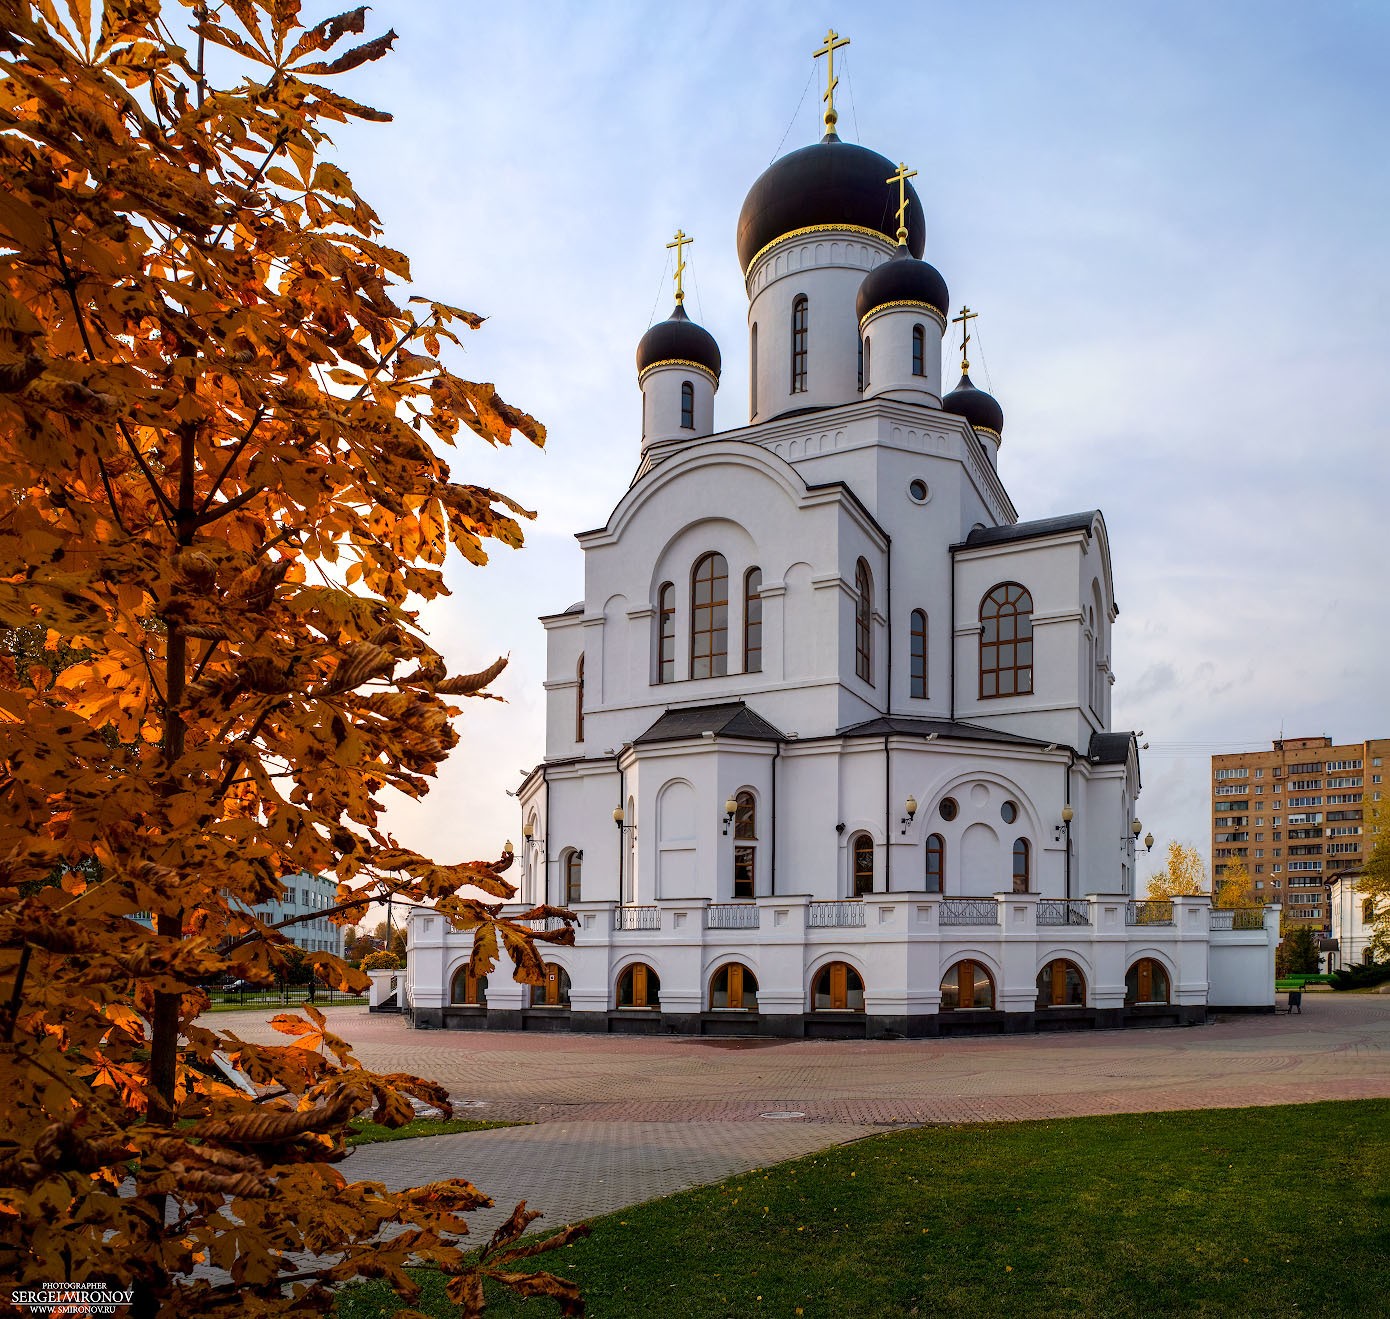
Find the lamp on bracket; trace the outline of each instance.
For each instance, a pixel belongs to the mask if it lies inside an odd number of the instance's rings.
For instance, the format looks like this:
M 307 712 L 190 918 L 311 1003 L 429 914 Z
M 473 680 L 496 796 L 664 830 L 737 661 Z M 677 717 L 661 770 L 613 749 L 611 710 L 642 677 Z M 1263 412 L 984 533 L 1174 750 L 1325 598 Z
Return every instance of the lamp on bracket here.
M 735 798 L 731 796 L 726 799 L 724 806 L 723 834 L 727 836 L 735 818 L 738 808 L 738 804 Z
M 900 821 L 901 833 L 905 835 L 918 810 L 918 803 L 914 795 L 908 795 L 904 806 L 905 814 Z
M 1070 832 L 1070 826 L 1074 818 L 1074 810 L 1069 802 L 1062 807 L 1060 822 L 1053 825 L 1054 842 L 1060 843 Z

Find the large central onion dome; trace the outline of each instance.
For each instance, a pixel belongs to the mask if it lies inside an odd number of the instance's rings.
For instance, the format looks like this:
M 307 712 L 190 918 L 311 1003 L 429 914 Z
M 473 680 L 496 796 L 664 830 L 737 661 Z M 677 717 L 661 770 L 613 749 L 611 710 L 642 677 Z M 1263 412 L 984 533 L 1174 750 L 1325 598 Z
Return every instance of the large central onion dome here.
M 690 320 L 681 304 L 677 303 L 669 319 L 651 326 L 639 342 L 635 359 L 639 376 L 650 367 L 662 363 L 693 363 L 709 371 L 717 381 L 721 370 L 721 355 L 715 339 L 707 330 Z
M 820 142 L 797 150 L 776 161 L 756 181 L 745 199 L 738 222 L 737 245 L 741 266 L 746 273 L 754 257 L 769 244 L 797 230 L 818 226 L 869 230 L 893 241 L 897 234 L 897 189 L 887 181 L 897 168 L 883 156 L 863 146 L 844 142 L 829 132 Z M 920 257 L 925 248 L 925 222 L 917 192 L 908 184 L 908 246 L 913 256 Z

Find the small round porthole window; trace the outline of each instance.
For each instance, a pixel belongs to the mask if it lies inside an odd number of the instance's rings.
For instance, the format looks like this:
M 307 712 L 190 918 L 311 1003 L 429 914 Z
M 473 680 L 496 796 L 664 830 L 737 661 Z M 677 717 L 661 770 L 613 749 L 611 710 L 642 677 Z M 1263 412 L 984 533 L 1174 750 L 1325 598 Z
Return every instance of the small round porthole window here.
M 947 821 L 952 821 L 958 816 L 958 804 L 954 798 L 948 797 L 942 800 L 939 806 L 939 812 L 942 818 Z
M 919 478 L 911 480 L 908 489 L 909 497 L 915 502 L 921 504 L 926 503 L 931 495 L 927 483 Z
M 1001 807 L 1001 816 L 1004 822 L 1008 824 L 1014 823 L 1018 819 L 1019 810 L 1017 804 L 1010 800 L 1004 802 Z

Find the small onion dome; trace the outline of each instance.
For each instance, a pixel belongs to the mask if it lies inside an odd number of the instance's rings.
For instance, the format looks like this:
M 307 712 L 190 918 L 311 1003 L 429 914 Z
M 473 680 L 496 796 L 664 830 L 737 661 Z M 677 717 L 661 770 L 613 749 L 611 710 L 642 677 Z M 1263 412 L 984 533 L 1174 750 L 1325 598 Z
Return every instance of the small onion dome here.
M 907 246 L 900 244 L 893 258 L 873 269 L 861 283 L 857 296 L 856 309 L 860 322 L 874 310 L 895 303 L 925 304 L 937 312 L 944 322 L 949 305 L 949 294 L 945 280 L 933 266 L 912 256 Z
M 707 370 L 717 379 L 721 369 L 721 355 L 715 339 L 709 332 L 689 319 L 682 305 L 677 304 L 669 318 L 652 326 L 642 337 L 637 348 L 636 361 L 639 376 L 651 366 L 664 362 L 691 362 Z
M 975 387 L 967 374 L 963 374 L 956 388 L 942 399 L 943 410 L 965 418 L 974 428 L 987 430 L 1002 436 L 1003 418 L 1002 408 L 992 395 Z
M 815 227 L 864 229 L 894 240 L 897 233 L 897 189 L 886 181 L 897 169 L 888 159 L 865 147 L 843 142 L 830 132 L 819 142 L 792 152 L 775 162 L 755 181 L 742 206 L 737 229 L 737 247 L 741 267 L 746 273 L 755 257 L 770 243 L 795 231 Z M 925 247 L 925 224 L 921 203 L 914 188 L 908 184 L 908 246 L 914 256 L 920 256 Z

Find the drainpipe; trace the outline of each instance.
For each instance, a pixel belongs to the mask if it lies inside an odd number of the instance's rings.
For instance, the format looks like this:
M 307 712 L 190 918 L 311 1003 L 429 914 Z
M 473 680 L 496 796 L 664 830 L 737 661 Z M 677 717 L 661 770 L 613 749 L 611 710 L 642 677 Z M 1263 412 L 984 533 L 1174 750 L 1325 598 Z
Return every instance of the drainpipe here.
M 624 905 L 623 874 L 624 869 L 623 862 L 625 847 L 624 829 L 620 824 L 618 828 L 618 864 L 617 868 L 618 890 L 617 896 L 619 905 Z M 618 808 L 625 811 L 625 776 L 621 761 L 622 754 L 626 748 L 626 744 L 615 754 L 615 766 L 617 770 L 619 791 Z M 630 823 L 624 817 L 624 824 Z
M 886 642 L 886 667 L 884 713 L 886 719 L 891 718 L 893 695 L 892 687 L 893 655 L 892 633 L 893 621 L 891 537 L 885 532 L 887 543 L 885 554 Z M 885 734 L 884 745 L 884 818 L 885 840 L 885 891 L 891 892 L 892 850 L 891 757 L 889 745 L 889 734 Z
M 549 888 L 549 802 L 547 766 L 542 762 L 542 774 L 544 805 L 543 828 L 543 861 L 542 884 L 542 905 L 548 905 L 550 901 Z
M 1064 822 L 1066 852 L 1065 859 L 1065 896 L 1068 901 L 1072 898 L 1072 855 L 1071 820 L 1067 818 Z M 1071 803 L 1071 776 L 1077 753 L 1074 748 L 1067 747 L 1068 761 L 1064 768 L 1064 804 L 1069 807 Z
M 948 668 L 950 688 L 949 699 L 949 719 L 953 724 L 955 719 L 956 691 L 955 611 L 956 589 L 956 561 L 954 555 L 950 556 L 950 574 L 948 636 Z
M 781 745 L 780 741 L 775 744 L 774 756 L 771 767 L 770 838 L 770 895 L 775 895 L 776 891 L 777 827 L 777 763 L 780 757 Z

